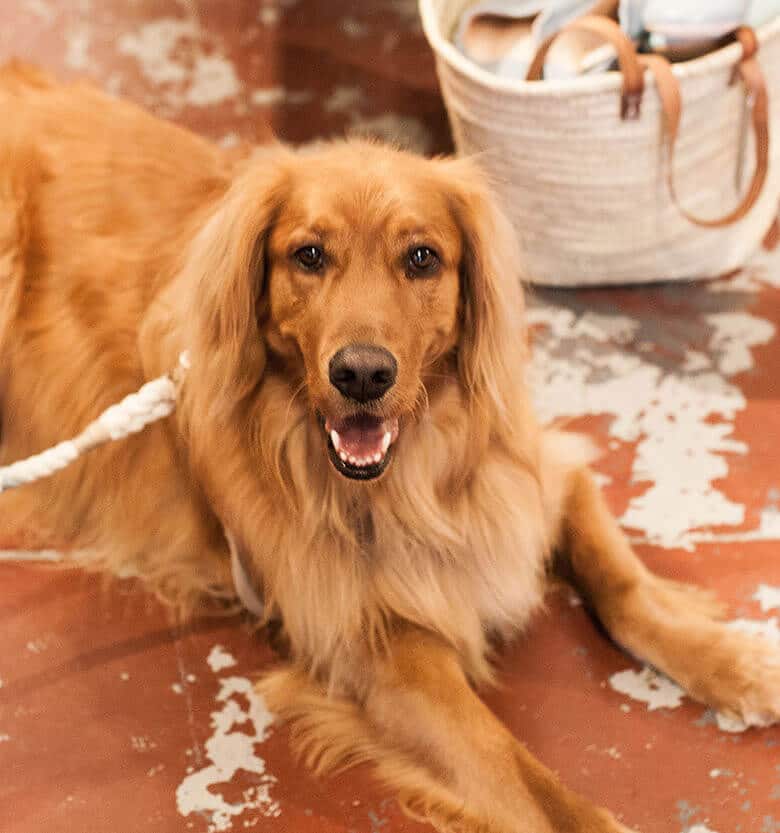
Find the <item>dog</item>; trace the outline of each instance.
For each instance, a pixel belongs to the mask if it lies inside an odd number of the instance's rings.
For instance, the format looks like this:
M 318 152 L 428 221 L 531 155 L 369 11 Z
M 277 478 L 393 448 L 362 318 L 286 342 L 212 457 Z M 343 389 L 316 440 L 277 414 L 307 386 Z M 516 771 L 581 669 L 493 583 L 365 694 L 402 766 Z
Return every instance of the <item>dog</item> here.
M 1 462 L 18 460 L 75 434 L 111 403 L 173 367 L 181 350 L 190 350 L 191 362 L 174 416 L 130 440 L 101 449 L 50 480 L 0 495 L 3 524 L 57 530 L 91 554 L 90 564 L 115 571 L 132 566 L 156 591 L 187 611 L 232 592 L 227 533 L 270 618 L 282 620 L 290 659 L 258 683 L 272 710 L 291 723 L 293 745 L 318 772 L 367 761 L 410 814 L 452 833 L 626 833 L 611 813 L 568 791 L 488 710 L 474 690 L 490 683 L 493 640 L 511 640 L 541 605 L 549 574 L 571 581 L 617 644 L 663 671 L 700 702 L 763 726 L 780 717 L 780 656 L 768 643 L 722 625 L 719 605 L 703 591 L 654 576 L 638 559 L 609 512 L 589 471 L 586 442 L 537 424 L 523 378 L 528 349 L 522 286 L 522 258 L 512 229 L 472 160 L 426 159 L 366 141 L 340 141 L 296 153 L 279 145 L 236 155 L 83 84 L 62 86 L 17 63 L 0 76 L 0 342 Z

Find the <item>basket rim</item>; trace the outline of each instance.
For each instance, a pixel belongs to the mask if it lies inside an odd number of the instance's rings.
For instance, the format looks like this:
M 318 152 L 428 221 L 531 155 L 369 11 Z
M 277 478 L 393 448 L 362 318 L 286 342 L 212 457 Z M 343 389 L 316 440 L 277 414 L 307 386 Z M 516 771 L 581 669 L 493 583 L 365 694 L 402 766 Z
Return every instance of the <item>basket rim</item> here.
M 608 91 L 617 91 L 622 83 L 622 73 L 615 71 L 563 80 L 550 80 L 543 83 L 501 78 L 466 58 L 442 32 L 433 0 L 419 0 L 418 5 L 424 34 L 434 53 L 451 67 L 472 80 L 495 91 L 521 98 L 527 96 L 576 96 Z M 736 64 L 741 47 L 735 42 L 698 58 L 689 61 L 673 64 L 673 70 L 676 76 L 682 80 L 695 78 Z M 780 16 L 755 30 L 761 45 L 780 34 Z

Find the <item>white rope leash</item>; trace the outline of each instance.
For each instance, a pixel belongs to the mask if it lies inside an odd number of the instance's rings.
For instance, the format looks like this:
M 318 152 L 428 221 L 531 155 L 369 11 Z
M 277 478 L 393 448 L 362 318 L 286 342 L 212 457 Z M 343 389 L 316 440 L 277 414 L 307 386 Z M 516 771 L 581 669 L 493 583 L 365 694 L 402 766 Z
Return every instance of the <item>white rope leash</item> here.
M 180 386 L 190 366 L 189 354 L 185 351 L 180 355 L 178 365 L 172 372 L 147 383 L 135 393 L 129 395 L 119 403 L 110 407 L 75 438 L 61 443 L 39 454 L 0 469 L 0 493 L 50 476 L 67 467 L 84 454 L 111 441 L 119 440 L 141 431 L 147 426 L 168 416 L 174 411 Z M 231 568 L 236 591 L 244 606 L 252 613 L 262 618 L 264 607 L 261 594 L 253 587 L 231 535 L 225 530 L 231 556 Z
M 43 479 L 67 467 L 84 454 L 111 441 L 119 440 L 142 430 L 148 425 L 169 416 L 174 410 L 180 384 L 190 364 L 187 352 L 180 354 L 178 367 L 172 372 L 147 383 L 135 393 L 129 395 L 119 403 L 110 407 L 75 438 L 61 443 L 41 453 L 24 460 L 0 468 L 0 493 L 10 489 Z

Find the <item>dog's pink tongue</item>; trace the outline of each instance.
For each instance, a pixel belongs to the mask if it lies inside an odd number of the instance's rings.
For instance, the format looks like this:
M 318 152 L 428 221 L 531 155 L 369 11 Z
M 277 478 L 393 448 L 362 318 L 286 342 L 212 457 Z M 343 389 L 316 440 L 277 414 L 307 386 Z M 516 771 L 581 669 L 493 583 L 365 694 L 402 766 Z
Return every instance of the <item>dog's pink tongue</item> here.
M 365 416 L 347 418 L 343 423 L 333 425 L 339 436 L 340 446 L 348 455 L 357 458 L 373 457 L 376 453 L 382 453 L 382 445 L 384 436 L 386 432 L 383 421 L 373 417 Z

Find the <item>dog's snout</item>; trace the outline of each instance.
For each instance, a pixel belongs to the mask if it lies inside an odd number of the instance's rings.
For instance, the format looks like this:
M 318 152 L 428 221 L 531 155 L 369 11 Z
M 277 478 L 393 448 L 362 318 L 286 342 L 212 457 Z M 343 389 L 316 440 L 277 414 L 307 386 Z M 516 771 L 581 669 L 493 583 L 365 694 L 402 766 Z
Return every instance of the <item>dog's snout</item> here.
M 332 385 L 346 397 L 364 403 L 380 398 L 388 390 L 394 385 L 397 375 L 397 363 L 395 357 L 386 349 L 378 346 L 365 344 L 353 344 L 341 349 L 332 356 L 329 365 L 329 378 Z

